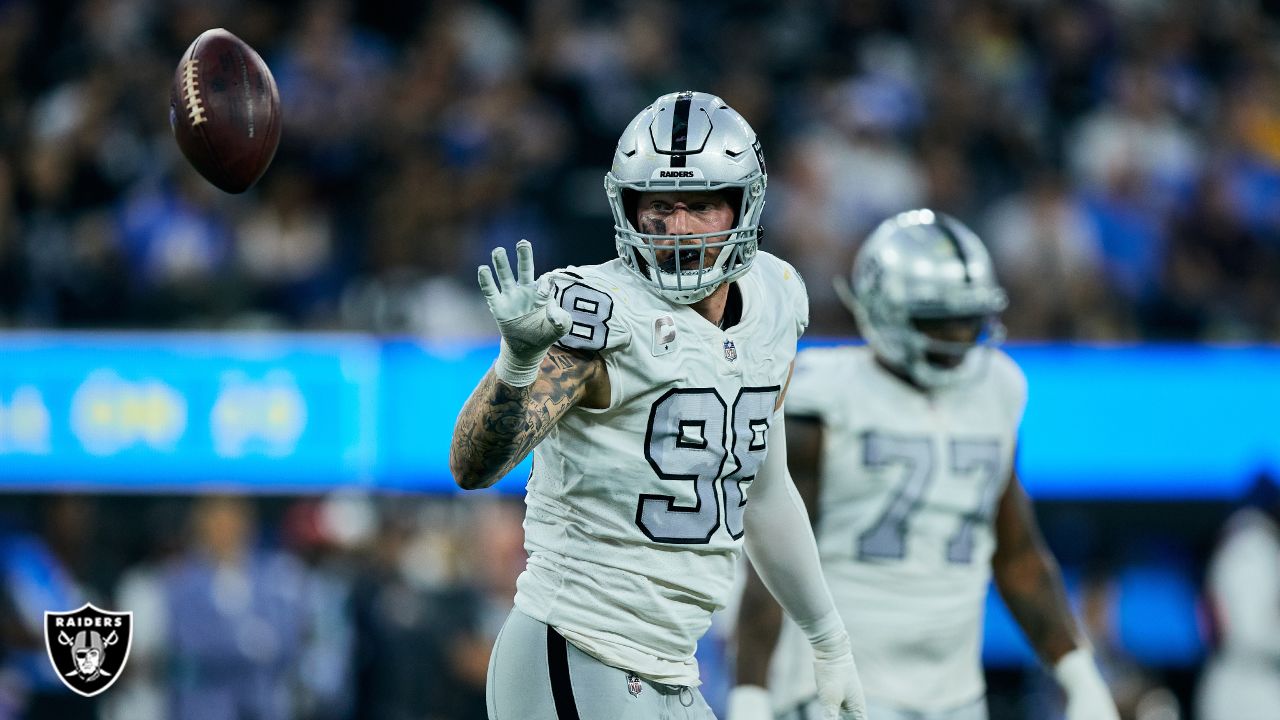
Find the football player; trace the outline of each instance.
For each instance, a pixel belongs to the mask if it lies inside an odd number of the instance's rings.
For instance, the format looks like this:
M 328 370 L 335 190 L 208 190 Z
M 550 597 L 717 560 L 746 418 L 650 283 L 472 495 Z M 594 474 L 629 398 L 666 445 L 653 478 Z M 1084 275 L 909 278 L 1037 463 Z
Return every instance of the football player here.
M 825 717 L 864 718 L 863 700 L 847 634 L 825 583 L 807 516 L 787 472 L 781 409 L 799 336 L 808 323 L 807 294 L 794 268 L 758 248 L 767 177 L 761 148 L 749 124 L 718 97 L 693 91 L 663 95 L 637 115 L 622 134 L 605 183 L 619 257 L 604 264 L 558 270 L 536 279 L 529 242 L 518 242 L 515 274 L 500 247 L 478 279 L 502 335 L 498 360 L 469 398 L 457 421 L 451 451 L 453 477 L 465 489 L 489 487 L 533 451 L 524 522 L 528 567 L 518 579 L 515 607 L 495 643 L 487 682 L 490 720 L 713 719 L 701 694 L 694 646 L 730 593 L 742 546 L 813 650 L 817 693 Z
M 854 653 L 865 684 L 871 717 L 881 720 L 987 720 L 980 645 L 984 599 L 991 576 L 1028 640 L 1067 692 L 1069 720 L 1109 720 L 1118 717 L 1112 699 L 1069 608 L 1057 565 L 1040 537 L 1029 500 L 1014 472 L 1015 444 L 1026 398 L 1025 378 L 1011 359 L 995 347 L 1004 334 L 997 318 L 1007 303 L 986 250 L 976 235 L 953 217 L 916 209 L 886 220 L 871 234 L 855 258 L 851 283 L 837 280 L 837 288 L 855 316 L 868 345 L 808 349 L 800 353 L 788 397 L 789 458 L 796 483 L 813 517 L 824 569 L 849 633 L 859 641 Z M 806 648 L 797 645 L 792 626 L 779 627 L 781 617 L 755 578 L 749 578 L 740 610 L 736 686 L 731 695 L 729 720 L 804 719 L 814 691 L 813 675 L 802 667 Z
M 1208 566 L 1206 588 L 1218 642 L 1200 677 L 1196 700 L 1196 717 L 1202 720 L 1258 720 L 1275 717 L 1280 706 L 1280 567 L 1277 563 L 1280 553 L 1280 498 L 1271 480 L 1265 477 L 1259 479 L 1248 495 L 1248 505 L 1230 516 Z

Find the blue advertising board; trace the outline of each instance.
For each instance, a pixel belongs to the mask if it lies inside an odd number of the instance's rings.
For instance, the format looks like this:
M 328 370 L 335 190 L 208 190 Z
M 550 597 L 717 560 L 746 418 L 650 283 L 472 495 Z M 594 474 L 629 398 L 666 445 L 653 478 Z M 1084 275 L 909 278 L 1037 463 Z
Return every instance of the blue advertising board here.
M 1023 425 L 1018 469 L 1033 495 L 1053 498 L 1232 499 L 1239 497 L 1258 474 L 1266 471 L 1280 478 L 1280 434 L 1273 416 L 1280 403 L 1280 350 L 1274 348 L 1136 347 L 1106 348 L 1058 345 L 1017 347 L 1009 349 L 1028 377 L 1028 405 Z
M 0 339 L 0 489 L 100 489 L 107 492 L 224 488 L 269 492 L 316 490 L 342 485 L 433 492 L 454 490 L 448 467 L 448 449 L 456 414 L 497 353 L 493 344 L 435 344 L 358 335 L 281 335 L 10 333 Z M 1270 413 L 1280 405 L 1280 348 L 1030 346 L 1009 348 L 1029 379 L 1029 401 L 1023 425 L 1018 470 L 1037 498 L 1235 498 L 1259 471 L 1280 475 L 1280 437 Z M 528 471 L 526 461 L 500 487 L 518 492 Z
M 245 488 L 278 491 L 318 489 L 337 484 L 371 484 L 377 464 L 381 345 L 372 339 L 353 336 L 246 336 L 126 334 L 6 334 L 0 341 L 0 487 L 65 489 L 187 491 L 200 488 Z

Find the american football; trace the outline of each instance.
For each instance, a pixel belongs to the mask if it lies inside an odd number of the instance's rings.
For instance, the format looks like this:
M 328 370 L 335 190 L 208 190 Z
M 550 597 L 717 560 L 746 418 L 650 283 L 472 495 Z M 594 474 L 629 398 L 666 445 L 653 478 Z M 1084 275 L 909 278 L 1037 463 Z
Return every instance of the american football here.
M 279 94 L 274 78 L 259 54 L 235 35 L 221 27 L 203 33 L 189 46 L 176 70 L 171 89 L 170 122 L 178 145 L 191 165 L 213 185 L 229 193 L 241 193 L 252 187 L 268 168 L 275 154 L 281 134 L 281 114 Z

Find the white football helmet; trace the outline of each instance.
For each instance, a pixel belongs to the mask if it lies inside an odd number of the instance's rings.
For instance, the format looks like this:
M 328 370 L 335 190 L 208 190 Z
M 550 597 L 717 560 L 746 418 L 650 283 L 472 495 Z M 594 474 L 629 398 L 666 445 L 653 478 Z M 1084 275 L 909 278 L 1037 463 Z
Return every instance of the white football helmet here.
M 988 348 L 1002 343 L 1005 331 L 997 316 L 1007 307 L 1007 295 L 997 282 L 991 257 L 977 235 L 955 218 L 925 208 L 901 213 L 881 223 L 861 247 L 854 262 L 851 282 L 837 277 L 836 290 L 855 317 L 866 340 L 877 355 L 927 389 L 950 386 L 973 376 L 984 366 Z M 950 342 L 931 337 L 916 327 L 919 321 L 971 318 L 977 327 L 974 342 Z M 935 361 L 938 357 L 954 359 L 949 364 Z
M 760 234 L 759 221 L 764 205 L 767 176 L 760 144 L 748 123 L 716 95 L 687 91 L 661 96 L 633 119 L 619 139 L 611 170 L 605 177 L 605 190 L 613 214 L 616 248 L 625 265 L 671 302 L 690 304 L 709 296 L 720 284 L 739 278 L 749 270 L 757 253 Z M 730 205 L 735 209 L 735 226 L 729 231 L 675 236 L 640 233 L 635 226 L 638 193 L 675 190 L 730 191 Z M 695 269 L 681 270 L 678 262 L 673 272 L 661 268 L 654 251 L 673 251 L 678 259 L 682 250 L 699 252 L 699 263 Z M 712 265 L 706 266 L 707 249 L 721 249 Z

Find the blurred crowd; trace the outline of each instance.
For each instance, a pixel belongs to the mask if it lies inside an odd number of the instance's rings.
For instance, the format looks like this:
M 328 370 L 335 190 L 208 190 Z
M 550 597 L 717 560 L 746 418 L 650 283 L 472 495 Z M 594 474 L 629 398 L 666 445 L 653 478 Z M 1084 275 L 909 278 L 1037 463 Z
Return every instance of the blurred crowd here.
M 1273 43 L 1280 7 L 1260 0 L 779 0 L 634 2 L 565 0 L 287 1 L 0 0 L 0 324 L 21 327 L 339 328 L 446 338 L 491 333 L 472 276 L 490 247 L 529 237 L 543 266 L 605 261 L 615 253 L 601 182 L 618 135 L 632 114 L 661 93 L 690 87 L 718 93 L 750 120 L 762 137 L 770 172 L 766 247 L 793 261 L 809 279 L 816 334 L 853 332 L 828 284 L 871 226 L 892 212 L 921 204 L 950 212 L 979 230 L 992 247 L 1013 300 L 1007 321 L 1013 338 L 1264 340 L 1280 339 L 1280 185 L 1280 58 Z M 168 128 L 169 87 L 178 58 L 200 31 L 226 26 L 259 50 L 279 81 L 285 121 L 281 151 L 260 185 L 241 197 L 217 192 L 185 164 Z
M 484 688 L 490 647 L 511 606 L 517 576 L 525 562 L 519 499 L 417 500 L 341 495 L 268 502 L 241 497 L 98 499 L 62 495 L 8 503 L 0 516 L 0 720 L 484 720 Z M 133 636 L 122 680 L 97 699 L 71 695 L 57 678 L 44 648 L 44 609 L 75 609 L 85 602 L 133 613 Z
M 486 720 L 485 683 L 490 649 L 513 603 L 516 578 L 525 565 L 520 498 L 508 495 L 380 496 L 340 490 L 327 496 L 265 497 L 214 495 L 200 497 L 44 495 L 8 496 L 0 506 L 0 720 Z M 1105 675 L 1127 720 L 1219 720 L 1219 716 L 1189 714 L 1201 655 L 1159 664 L 1134 653 L 1142 644 L 1118 617 L 1132 589 L 1123 586 L 1122 565 L 1175 559 L 1203 567 L 1224 508 L 1164 509 L 1159 513 L 1114 503 L 1101 513 L 1059 505 L 1045 516 L 1044 532 L 1060 555 Z M 77 608 L 87 601 L 107 610 L 134 613 L 128 661 L 116 684 L 95 699 L 74 696 L 57 678 L 44 643 L 44 610 Z M 992 720 L 1050 720 L 1058 716 L 1062 696 L 1048 673 L 1038 672 L 1028 650 L 1027 659 L 988 667 Z M 733 608 L 719 614 L 699 648 L 704 694 L 721 718 L 731 678 Z M 1240 559 L 1235 566 L 1254 585 L 1268 576 L 1267 565 Z M 1236 602 L 1261 606 L 1275 598 L 1233 591 Z M 1258 622 L 1240 622 L 1234 632 L 1259 643 Z M 1257 617 L 1269 623 L 1280 615 L 1273 607 Z M 1197 631 L 1169 626 L 1170 638 Z M 1188 617 L 1170 616 L 1162 622 L 1187 625 Z

